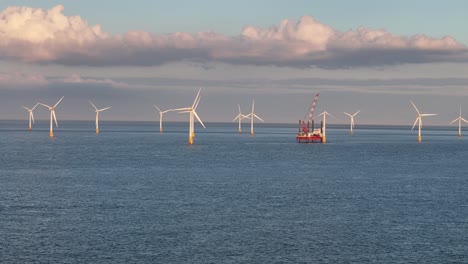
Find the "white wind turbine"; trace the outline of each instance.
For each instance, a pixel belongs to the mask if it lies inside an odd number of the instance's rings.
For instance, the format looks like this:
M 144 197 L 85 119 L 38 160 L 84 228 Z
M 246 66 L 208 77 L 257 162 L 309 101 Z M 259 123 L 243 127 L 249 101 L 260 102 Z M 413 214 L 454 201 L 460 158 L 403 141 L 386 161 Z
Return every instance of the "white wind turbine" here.
M 264 120 L 262 119 L 254 113 L 254 99 L 253 101 L 252 108 L 252 112 L 250 114 L 246 115 L 247 117 L 251 119 L 251 126 L 250 135 L 253 136 L 254 134 L 254 130 L 253 126 L 254 122 L 254 118 L 256 118 L 261 121 L 264 122 Z
M 350 114 L 346 112 L 343 113 L 347 115 L 350 117 L 351 124 L 350 122 L 350 132 L 351 136 L 353 134 L 354 122 L 354 117 L 361 111 L 359 110 L 353 114 Z
M 154 106 L 159 112 L 160 129 L 160 133 L 163 133 L 162 123 L 163 121 L 163 114 L 171 111 L 175 111 L 173 109 L 169 109 L 164 111 L 161 111 L 160 108 L 158 108 L 155 104 Z
M 451 122 L 449 123 L 451 124 L 457 121 L 458 121 L 458 137 L 461 137 L 462 136 L 461 131 L 461 123 L 462 121 L 466 123 L 468 123 L 468 121 L 463 118 L 461 112 L 461 105 L 460 108 L 460 113 L 458 117 L 454 120 Z
M 34 123 L 34 117 L 33 113 L 34 109 L 38 106 L 38 103 L 36 103 L 36 105 L 32 108 L 31 109 L 24 106 L 21 106 L 29 112 L 29 125 L 28 130 L 31 131 L 32 131 L 32 123 Z
M 421 134 L 422 124 L 422 117 L 429 116 L 434 116 L 438 114 L 421 114 L 413 102 L 411 100 L 411 103 L 415 109 L 417 111 L 418 115 L 416 119 L 412 128 L 412 130 L 413 130 L 417 122 L 418 124 L 418 142 L 421 142 L 422 140 Z
M 107 107 L 102 109 L 98 109 L 90 100 L 89 102 L 93 107 L 95 109 L 96 115 L 96 121 L 95 119 L 96 125 L 96 134 L 99 134 L 100 130 L 99 132 L 99 113 L 106 110 L 111 108 L 112 107 Z
M 198 115 L 195 111 L 200 101 L 200 94 L 201 90 L 200 88 L 193 103 L 191 107 L 181 108 L 171 110 L 174 111 L 181 111 L 178 113 L 189 113 L 189 145 L 193 144 L 193 139 L 195 135 L 194 130 L 194 117 L 196 117 L 200 124 L 205 128 L 206 128 L 202 121 Z
M 323 120 L 322 137 L 322 143 L 326 143 L 326 117 L 327 115 L 332 117 L 335 118 L 335 117 L 328 113 L 329 112 L 324 111 L 320 114 L 316 116 L 318 117 L 319 116 L 323 116 Z
M 53 128 L 53 120 L 55 120 L 55 123 L 58 128 L 58 123 L 56 118 L 55 109 L 63 99 L 64 97 L 63 95 L 62 98 L 53 106 L 52 107 L 48 105 L 41 103 L 37 103 L 39 104 L 46 107 L 50 110 L 50 131 L 49 135 L 52 139 L 54 137 Z
M 233 119 L 233 123 L 236 120 L 238 120 L 238 132 L 240 133 L 242 132 L 241 125 L 241 120 L 245 118 L 249 118 L 249 116 L 247 115 L 243 115 L 241 112 L 240 104 L 239 106 L 238 104 L 239 114 Z

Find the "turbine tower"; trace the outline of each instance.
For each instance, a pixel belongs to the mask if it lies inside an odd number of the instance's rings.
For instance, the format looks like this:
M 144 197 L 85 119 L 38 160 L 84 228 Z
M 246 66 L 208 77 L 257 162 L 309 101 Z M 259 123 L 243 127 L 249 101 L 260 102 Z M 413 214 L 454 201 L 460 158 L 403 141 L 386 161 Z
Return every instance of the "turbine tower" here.
M 169 109 L 164 111 L 161 111 L 160 108 L 158 108 L 155 104 L 154 106 L 159 112 L 160 129 L 160 133 L 163 133 L 163 129 L 162 125 L 163 119 L 163 114 L 171 111 L 175 111 L 173 109 Z
M 238 133 L 242 133 L 241 124 L 241 120 L 245 118 L 249 118 L 249 116 L 247 115 L 243 115 L 241 112 L 240 104 L 239 106 L 238 104 L 239 114 L 233 119 L 232 123 L 233 122 L 236 120 L 238 120 Z
M 98 109 L 90 100 L 89 102 L 93 107 L 95 109 L 96 115 L 96 121 L 95 119 L 96 125 L 96 134 L 99 134 L 100 133 L 99 126 L 99 113 L 106 110 L 111 108 L 112 107 L 107 107 L 102 109 Z
M 359 110 L 353 114 L 350 114 L 346 112 L 343 113 L 347 115 L 350 117 L 350 134 L 353 135 L 354 121 L 354 117 L 361 111 Z
M 462 121 L 466 123 L 468 123 L 468 121 L 463 118 L 462 116 L 461 109 L 461 105 L 460 107 L 460 111 L 459 115 L 456 119 L 449 123 L 451 124 L 457 121 L 458 121 L 458 137 L 461 137 L 462 136 L 461 131 L 461 123 Z
M 196 117 L 200 124 L 205 128 L 206 128 L 202 121 L 198 115 L 195 110 L 196 110 L 200 101 L 200 94 L 201 90 L 200 88 L 193 103 L 191 107 L 181 108 L 171 110 L 174 111 L 181 111 L 178 113 L 189 113 L 189 140 L 188 142 L 191 146 L 193 143 L 193 138 L 195 137 L 194 128 L 194 121 L 195 117 Z
M 29 112 L 29 124 L 28 131 L 32 131 L 32 123 L 34 123 L 34 117 L 33 113 L 34 109 L 38 106 L 38 103 L 36 103 L 36 105 L 32 108 L 31 109 L 24 106 L 21 106 Z
M 252 108 L 252 112 L 246 116 L 251 119 L 251 126 L 250 135 L 253 136 L 254 134 L 254 128 L 253 126 L 254 122 L 254 118 L 256 118 L 261 121 L 264 122 L 264 120 L 262 119 L 254 113 L 254 101 L 253 99 Z
M 54 137 L 53 128 L 53 120 L 55 121 L 56 127 L 58 127 L 58 123 L 56 118 L 55 109 L 63 99 L 64 97 L 63 95 L 62 97 L 54 106 L 50 106 L 42 103 L 37 103 L 43 106 L 48 108 L 50 111 L 50 130 L 49 135 L 52 139 Z
M 326 138 L 326 117 L 327 115 L 332 117 L 335 118 L 332 115 L 325 111 L 324 110 L 321 114 L 317 115 L 317 117 L 319 116 L 323 116 L 323 120 L 322 137 L 322 143 L 326 143 L 327 139 Z
M 429 116 L 434 116 L 438 114 L 421 114 L 413 102 L 411 100 L 411 103 L 415 109 L 417 111 L 418 115 L 416 119 L 412 128 L 412 130 L 413 130 L 417 122 L 418 124 L 418 142 L 421 142 L 422 140 L 421 132 L 422 126 L 422 117 Z

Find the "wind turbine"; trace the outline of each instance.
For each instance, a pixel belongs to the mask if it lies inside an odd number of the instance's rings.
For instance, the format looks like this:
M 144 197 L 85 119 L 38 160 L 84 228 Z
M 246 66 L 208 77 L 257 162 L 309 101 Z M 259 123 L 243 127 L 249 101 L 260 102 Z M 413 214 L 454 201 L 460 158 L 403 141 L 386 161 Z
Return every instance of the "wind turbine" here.
M 96 134 L 99 134 L 100 130 L 99 132 L 99 113 L 106 110 L 111 108 L 112 107 L 107 107 L 102 109 L 98 109 L 91 101 L 89 101 L 91 105 L 92 105 L 95 110 L 96 114 Z
M 246 115 L 247 117 L 251 119 L 251 126 L 250 135 L 253 136 L 254 134 L 254 130 L 253 126 L 254 122 L 254 118 L 256 118 L 263 122 L 265 121 L 262 119 L 254 113 L 254 99 L 253 101 L 252 108 L 252 112 L 250 114 Z
M 239 106 L 238 104 L 239 114 L 234 118 L 233 123 L 236 120 L 238 120 L 238 133 L 241 133 L 242 132 L 241 125 L 241 120 L 245 118 L 249 118 L 249 116 L 247 115 L 243 115 L 241 112 L 240 104 Z
M 173 109 L 169 109 L 164 111 L 161 111 L 155 104 L 154 106 L 159 112 L 160 129 L 160 133 L 163 133 L 162 123 L 163 119 L 163 114 L 171 111 L 175 111 Z
M 32 108 L 31 109 L 24 106 L 21 106 L 29 112 L 29 125 L 28 130 L 31 131 L 32 131 L 32 123 L 34 123 L 34 117 L 33 113 L 34 109 L 38 106 L 38 103 L 36 103 L 36 105 Z
M 317 117 L 323 115 L 323 120 L 322 137 L 322 143 L 326 143 L 326 117 L 327 115 L 332 117 L 334 118 L 336 118 L 332 116 L 332 115 L 325 111 L 324 110 L 321 114 L 317 115 Z
M 422 124 L 422 117 L 429 116 L 434 116 L 438 114 L 421 114 L 413 102 L 411 100 L 411 103 L 415 109 L 417 111 L 418 115 L 416 119 L 412 128 L 412 130 L 413 130 L 417 122 L 418 124 L 418 142 L 421 142 L 422 140 L 421 134 Z
M 200 88 L 193 103 L 191 107 L 181 108 L 171 110 L 174 111 L 181 111 L 178 113 L 189 113 L 189 144 L 192 145 L 193 143 L 193 138 L 195 137 L 194 128 L 194 117 L 196 117 L 200 124 L 205 128 L 206 128 L 202 121 L 198 115 L 195 111 L 200 101 L 200 94 L 201 90 Z
M 351 120 L 350 127 L 350 134 L 353 135 L 354 121 L 354 117 L 361 111 L 359 110 L 353 114 L 350 114 L 346 112 L 343 113 L 349 116 Z
M 54 137 L 53 128 L 53 120 L 55 120 L 56 127 L 58 127 L 58 123 L 56 118 L 55 109 L 63 99 L 64 97 L 63 95 L 62 98 L 53 106 L 52 107 L 48 105 L 41 103 L 37 103 L 39 104 L 46 107 L 50 110 L 50 131 L 49 135 L 52 139 Z
M 458 137 L 461 137 L 462 136 L 461 131 L 461 122 L 464 121 L 466 123 L 468 123 L 468 121 L 464 119 L 461 115 L 461 105 L 460 108 L 460 113 L 458 117 L 454 120 L 451 122 L 449 123 L 451 124 L 457 121 L 458 121 Z

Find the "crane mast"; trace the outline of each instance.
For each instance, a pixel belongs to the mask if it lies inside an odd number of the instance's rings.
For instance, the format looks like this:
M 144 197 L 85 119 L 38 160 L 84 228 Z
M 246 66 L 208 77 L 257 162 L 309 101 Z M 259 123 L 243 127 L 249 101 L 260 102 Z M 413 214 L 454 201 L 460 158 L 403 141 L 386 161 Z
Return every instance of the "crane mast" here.
M 312 104 L 305 116 L 303 120 L 300 122 L 300 126 L 303 134 L 308 134 L 309 132 L 309 127 L 312 122 L 313 118 L 313 114 L 318 100 L 319 94 L 318 92 L 315 96 Z M 306 123 L 305 121 L 307 120 L 308 122 Z
M 310 122 L 313 120 L 313 114 L 318 100 L 319 94 L 318 92 L 315 96 L 312 104 L 309 111 L 306 114 L 304 118 L 304 121 L 307 120 Z

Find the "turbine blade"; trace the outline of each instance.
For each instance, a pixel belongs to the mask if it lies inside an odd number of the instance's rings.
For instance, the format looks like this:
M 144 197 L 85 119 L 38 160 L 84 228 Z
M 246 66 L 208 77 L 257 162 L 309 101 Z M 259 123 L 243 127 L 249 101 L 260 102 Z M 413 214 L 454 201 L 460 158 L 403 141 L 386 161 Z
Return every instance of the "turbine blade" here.
M 40 103 L 35 103 L 37 104 L 30 110 L 33 111 L 39 104 Z
M 413 102 L 411 100 L 411 103 L 417 112 L 419 115 L 420 113 L 419 111 Z
M 347 115 L 350 117 L 354 116 L 346 112 L 343 113 Z
M 468 121 L 463 118 L 460 119 L 466 123 L 468 123 Z
M 421 114 L 422 117 L 429 116 L 435 116 L 438 114 Z
M 52 107 L 55 108 L 59 105 L 59 104 L 64 98 L 64 96 L 62 96 L 62 98 Z
M 161 112 L 160 108 L 158 108 L 155 104 L 154 107 L 160 112 Z
M 420 117 L 417 117 L 415 121 L 411 130 L 413 130 L 418 121 Z
M 50 106 L 42 103 L 38 103 L 38 104 L 48 108 L 50 109 L 52 107 Z
M 110 109 L 112 107 L 108 107 L 104 108 L 97 111 L 100 112 Z
M 189 111 L 192 109 L 188 108 L 179 108 L 175 109 L 172 109 L 172 111 Z
M 200 91 L 201 93 L 201 88 L 200 88 L 196 96 L 193 104 L 192 105 L 192 109 L 195 109 L 195 105 L 197 104 L 197 101 L 199 97 Z
M 252 109 L 252 113 L 254 113 L 254 100 L 253 98 Z
M 242 118 L 241 115 L 242 114 L 238 114 L 233 120 L 232 122 L 236 121 L 237 119 Z
M 260 117 L 255 114 L 252 115 L 261 121 L 264 122 L 264 120 L 260 118 Z
M 33 123 L 35 123 L 33 112 L 32 111 L 30 112 L 31 118 Z
M 199 103 L 201 99 L 201 95 L 200 97 L 199 95 L 198 100 L 196 103 L 194 108 L 192 109 L 196 109 L 197 108 Z
M 335 119 L 337 120 L 339 119 L 335 117 L 327 112 L 326 113 L 326 114 Z
M 21 107 L 25 109 L 28 111 L 32 111 L 32 109 L 30 109 L 24 106 Z
M 353 117 L 357 115 L 360 111 L 359 109 L 358 111 L 353 114 Z
M 98 109 L 89 99 L 89 103 L 93 106 L 95 110 L 99 110 Z
M 58 127 L 58 124 L 55 112 L 55 110 L 51 110 L 53 115 L 53 119 L 55 120 L 56 127 Z
M 194 110 L 193 113 L 201 125 L 205 128 L 207 128 L 205 126 L 198 115 Z
M 458 118 L 449 123 L 450 124 L 451 124 L 459 120 L 461 118 Z
M 163 114 L 169 112 L 174 111 L 174 109 L 167 109 L 167 110 L 160 112 Z
M 240 104 L 238 104 L 239 115 L 241 115 L 241 111 Z

